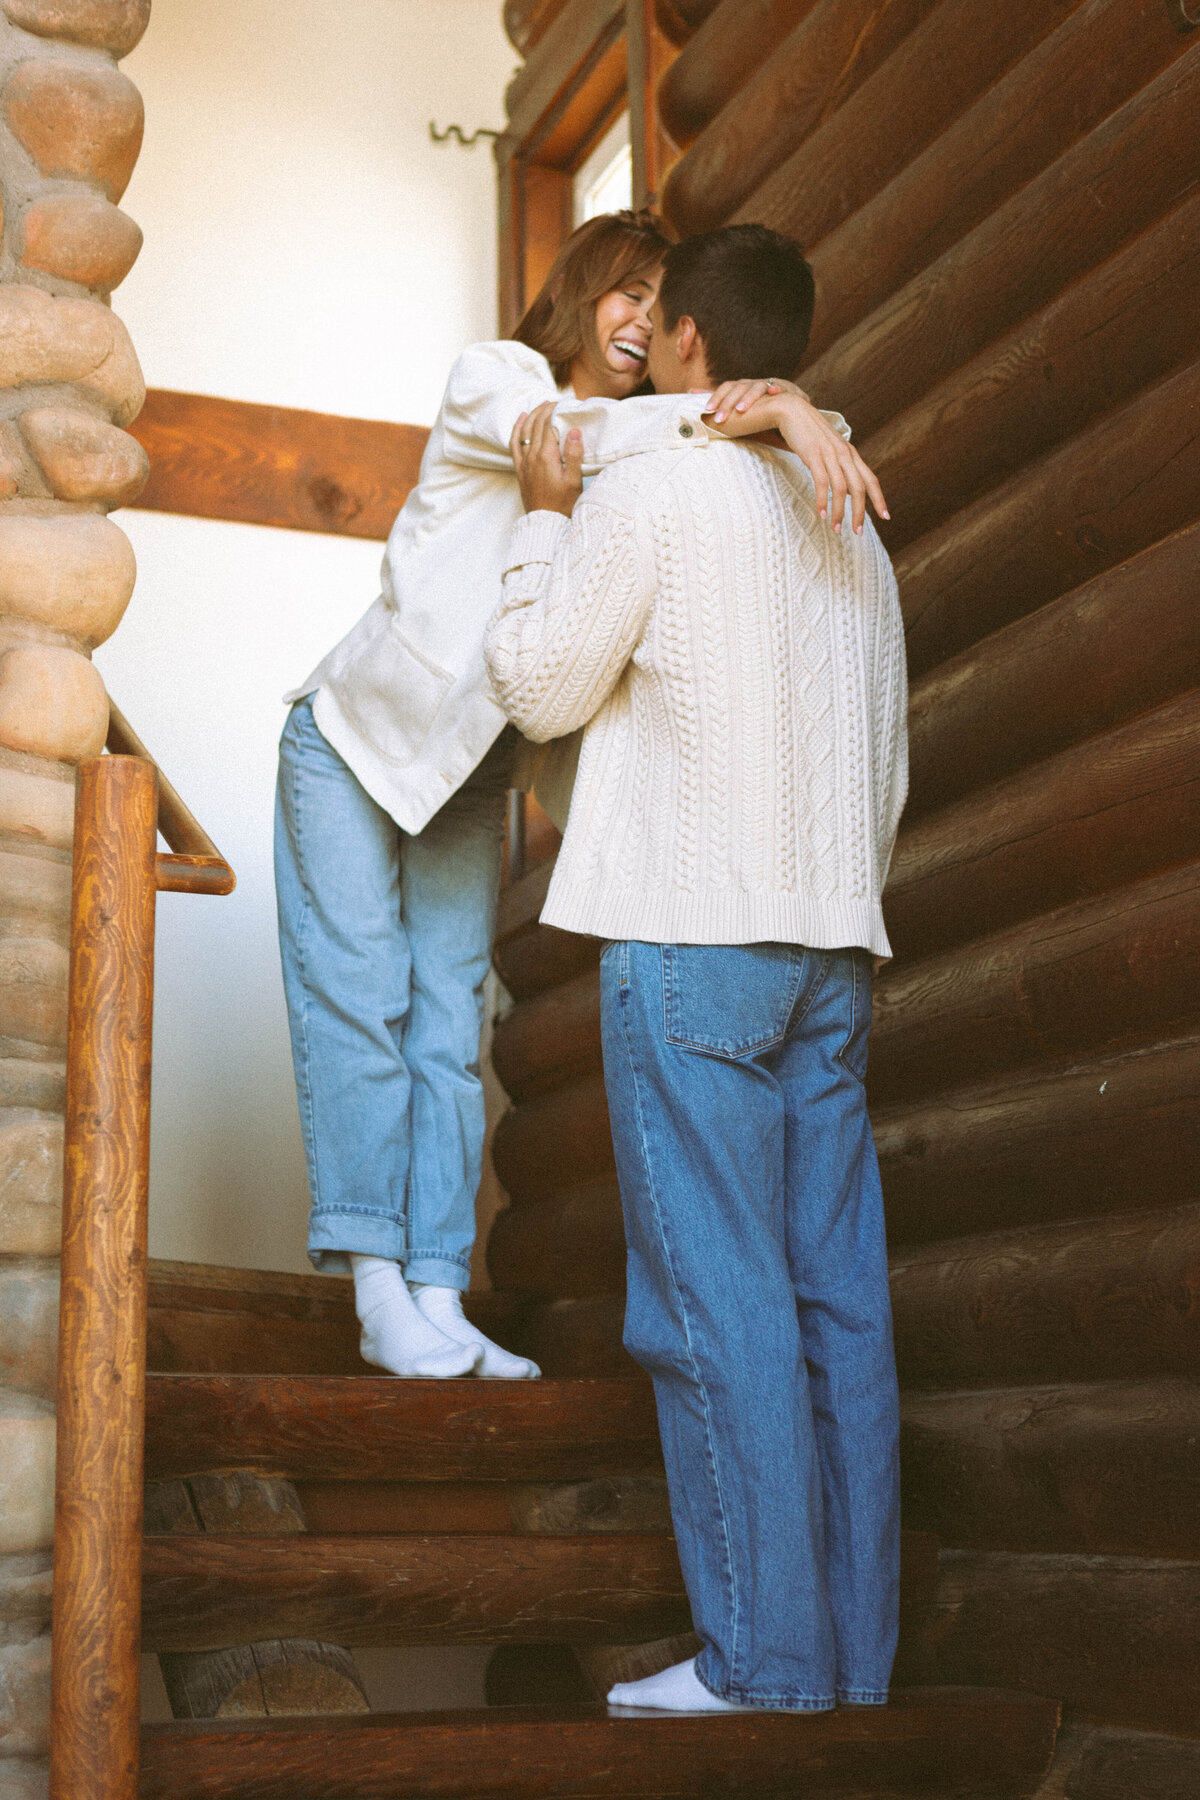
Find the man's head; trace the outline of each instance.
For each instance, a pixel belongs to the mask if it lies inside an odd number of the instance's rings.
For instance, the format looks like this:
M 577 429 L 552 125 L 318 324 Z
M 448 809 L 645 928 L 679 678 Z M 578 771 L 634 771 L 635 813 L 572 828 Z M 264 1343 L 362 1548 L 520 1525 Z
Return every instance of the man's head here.
M 742 377 L 793 376 L 806 346 L 813 316 L 814 287 L 812 274 L 798 243 L 762 225 L 733 225 L 693 237 L 668 249 L 659 297 L 652 315 L 655 328 L 650 347 L 648 371 L 657 392 L 680 392 Z

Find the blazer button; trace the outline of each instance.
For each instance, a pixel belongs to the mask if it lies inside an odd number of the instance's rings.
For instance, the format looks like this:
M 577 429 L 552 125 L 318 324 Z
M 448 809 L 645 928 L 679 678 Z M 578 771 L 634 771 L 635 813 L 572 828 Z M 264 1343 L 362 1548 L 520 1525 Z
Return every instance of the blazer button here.
M 679 434 L 682 438 L 689 439 L 694 435 L 694 428 L 690 423 L 684 422 L 679 425 Z

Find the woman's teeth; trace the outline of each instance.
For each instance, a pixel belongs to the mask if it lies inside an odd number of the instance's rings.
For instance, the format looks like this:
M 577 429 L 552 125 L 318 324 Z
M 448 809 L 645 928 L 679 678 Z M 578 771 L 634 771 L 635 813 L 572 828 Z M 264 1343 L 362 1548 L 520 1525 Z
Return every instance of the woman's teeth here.
M 614 340 L 614 348 L 635 361 L 641 363 L 646 362 L 646 351 L 644 347 L 625 340 Z

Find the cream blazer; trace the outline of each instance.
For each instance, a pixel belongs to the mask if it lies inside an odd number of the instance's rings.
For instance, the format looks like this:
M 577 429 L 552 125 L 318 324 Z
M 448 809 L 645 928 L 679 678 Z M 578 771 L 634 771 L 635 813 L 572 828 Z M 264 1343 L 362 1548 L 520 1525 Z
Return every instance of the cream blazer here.
M 367 613 L 287 698 L 289 702 L 313 692 L 316 723 L 365 788 L 404 830 L 417 834 L 472 772 L 506 723 L 483 659 L 483 628 L 499 604 L 510 529 L 523 512 L 508 445 L 518 415 L 556 397 L 561 428 L 580 427 L 589 475 L 631 454 L 669 450 L 683 454 L 707 441 L 703 395 L 577 400 L 560 394 L 545 357 L 515 341 L 475 344 L 457 359 L 425 451 L 418 481 L 391 530 L 382 564 L 382 591 Z M 563 815 L 575 758 L 568 753 L 545 771 L 545 800 L 554 814 Z M 530 786 L 535 753 L 522 757 L 515 781 Z

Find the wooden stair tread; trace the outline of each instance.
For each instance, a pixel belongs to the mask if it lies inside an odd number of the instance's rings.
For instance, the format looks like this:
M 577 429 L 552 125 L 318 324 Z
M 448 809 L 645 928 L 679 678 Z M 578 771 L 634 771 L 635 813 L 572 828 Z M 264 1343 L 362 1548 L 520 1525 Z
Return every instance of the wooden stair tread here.
M 957 1688 L 900 1690 L 887 1708 L 839 1710 L 828 1714 L 749 1713 L 702 1717 L 655 1714 L 610 1716 L 602 1705 L 570 1708 L 497 1708 L 462 1712 L 309 1719 L 185 1722 L 144 1727 L 141 1800 L 366 1800 L 465 1797 L 492 1800 L 599 1800 L 605 1796 L 754 1796 L 823 1793 L 869 1795 L 963 1792 L 1014 1796 L 1030 1794 L 1050 1763 L 1060 1709 L 1049 1699 L 998 1690 Z
M 643 1642 L 687 1631 L 690 1621 L 674 1539 L 665 1533 L 555 1533 L 508 1532 L 249 1536 L 218 1532 L 148 1536 L 143 1546 L 143 1636 L 146 1651 L 201 1650 L 278 1637 L 314 1638 L 346 1646 L 448 1643 L 553 1642 Z M 901 1608 L 905 1629 L 932 1605 L 937 1563 L 936 1538 L 906 1533 L 902 1545 Z
M 556 1480 L 657 1471 L 662 1463 L 653 1397 L 647 1381 L 612 1379 L 521 1382 L 421 1381 L 363 1376 L 159 1375 L 148 1376 L 146 1402 L 146 1474 L 153 1479 L 241 1466 L 294 1479 Z

